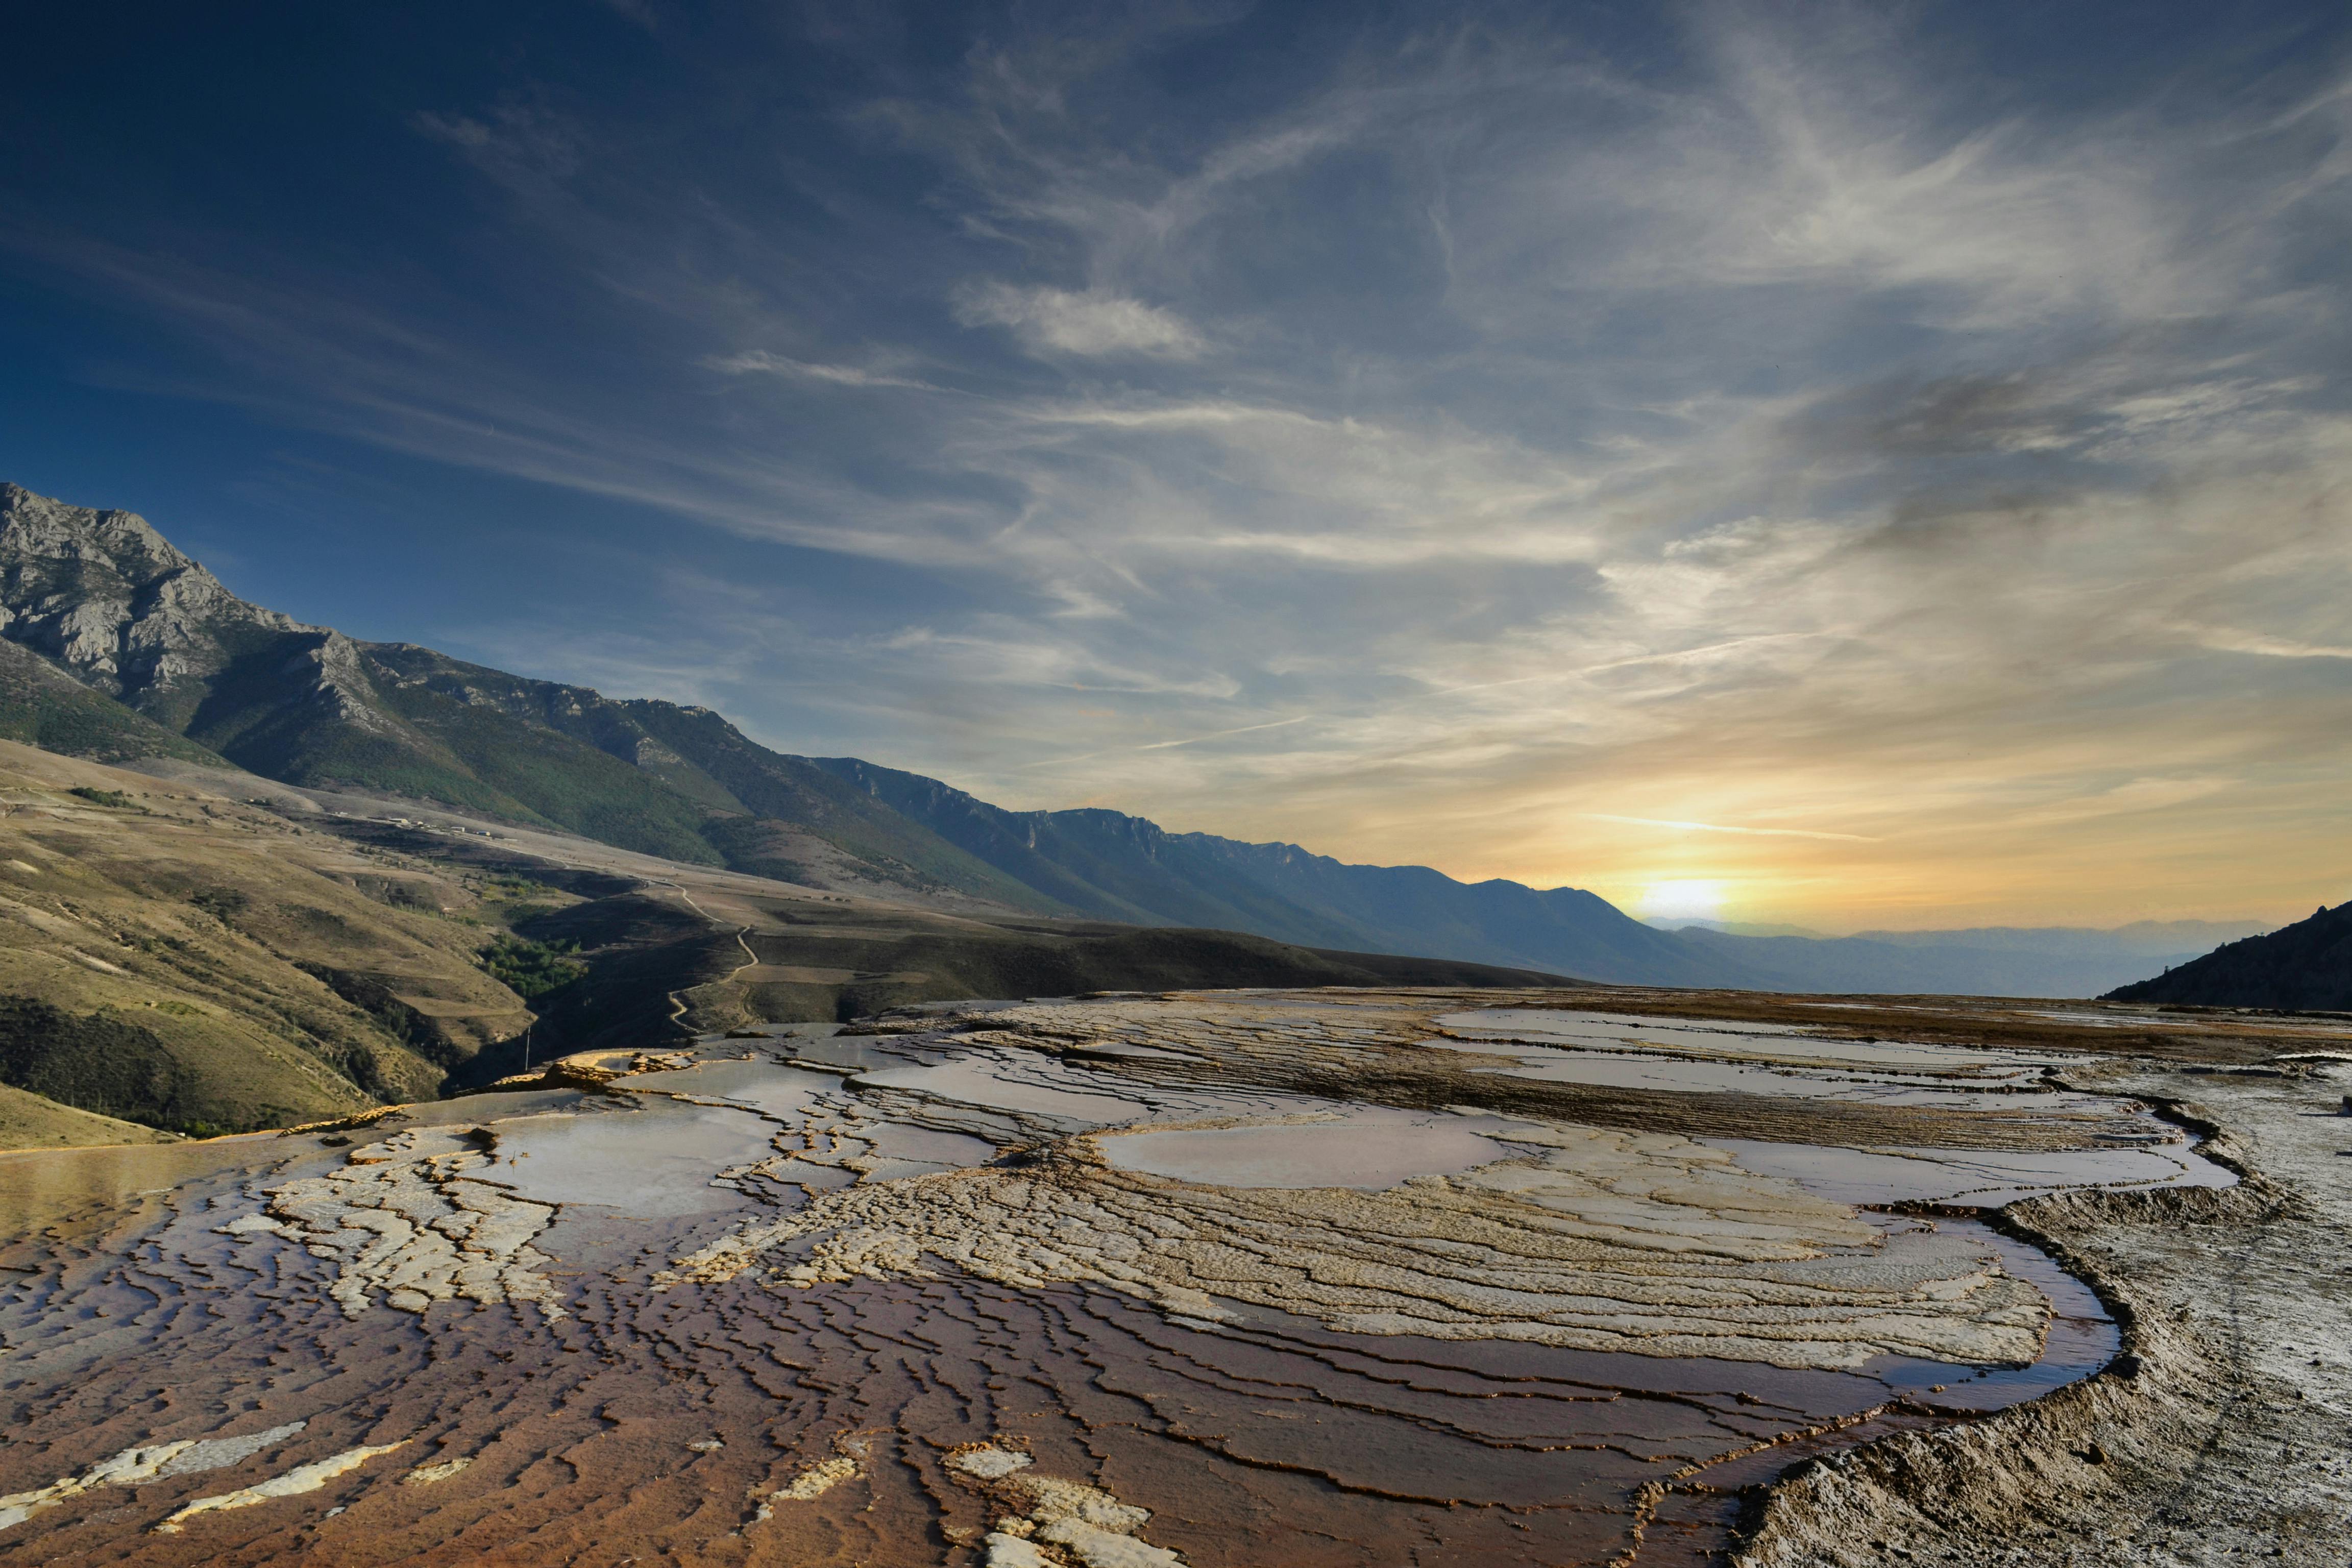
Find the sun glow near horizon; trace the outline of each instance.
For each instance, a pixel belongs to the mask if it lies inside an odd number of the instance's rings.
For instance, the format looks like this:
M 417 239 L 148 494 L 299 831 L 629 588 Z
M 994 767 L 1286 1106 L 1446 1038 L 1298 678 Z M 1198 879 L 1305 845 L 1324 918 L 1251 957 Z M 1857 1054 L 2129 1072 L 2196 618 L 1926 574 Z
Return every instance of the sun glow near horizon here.
M 1637 900 L 1637 912 L 1643 919 L 1721 920 L 1727 902 L 1727 885 L 1722 879 L 1677 878 L 1654 880 L 1643 889 Z

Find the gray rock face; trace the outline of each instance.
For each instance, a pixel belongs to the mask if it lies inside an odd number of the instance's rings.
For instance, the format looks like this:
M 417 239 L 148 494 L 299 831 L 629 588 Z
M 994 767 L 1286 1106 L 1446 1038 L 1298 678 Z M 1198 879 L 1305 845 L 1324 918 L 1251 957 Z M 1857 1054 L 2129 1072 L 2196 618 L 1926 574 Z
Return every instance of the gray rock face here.
M 346 636 L 244 601 L 135 514 L 73 506 L 0 483 L 0 635 L 43 654 L 87 684 L 176 728 L 184 727 L 234 665 L 259 707 L 284 722 L 298 714 L 383 737 L 405 729 L 384 708 L 370 679 L 362 650 Z
M 333 716 L 371 733 L 389 734 L 405 728 L 380 708 L 358 645 L 343 634 L 330 630 L 322 632 L 316 646 L 301 653 L 289 668 L 312 692 L 314 706 L 331 710 Z
M 144 709 L 184 681 L 214 677 L 236 657 L 231 643 L 241 634 L 326 633 L 240 599 L 133 513 L 76 507 L 34 494 L 14 484 L 0 484 L 0 633 L 58 661 L 96 689 Z

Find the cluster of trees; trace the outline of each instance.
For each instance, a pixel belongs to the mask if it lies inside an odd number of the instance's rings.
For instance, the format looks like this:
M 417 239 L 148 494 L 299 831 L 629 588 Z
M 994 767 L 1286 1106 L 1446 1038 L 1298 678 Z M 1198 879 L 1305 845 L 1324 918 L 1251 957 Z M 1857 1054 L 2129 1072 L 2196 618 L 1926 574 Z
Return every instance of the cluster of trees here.
M 481 961 L 486 971 L 528 1002 L 579 979 L 588 972 L 588 966 L 574 956 L 579 948 L 575 942 L 540 942 L 509 933 L 501 933 L 481 951 Z

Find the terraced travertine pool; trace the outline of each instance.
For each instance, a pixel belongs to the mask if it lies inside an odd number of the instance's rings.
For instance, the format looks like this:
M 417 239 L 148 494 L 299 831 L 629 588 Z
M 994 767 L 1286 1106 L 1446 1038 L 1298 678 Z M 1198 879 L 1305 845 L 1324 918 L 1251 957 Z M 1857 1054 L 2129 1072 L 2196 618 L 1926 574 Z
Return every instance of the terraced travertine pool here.
M 0 1199 L 10 1210 L 0 1551 L 45 1563 L 415 1562 L 1162 1566 L 1698 1563 L 1724 1548 L 1745 1488 L 1813 1453 L 2004 1405 L 2098 1370 L 2116 1339 L 2096 1296 L 2031 1247 L 1969 1215 L 2032 1192 L 2230 1182 L 2147 1107 L 2064 1087 L 2064 1052 L 1861 1038 L 1853 1028 L 1595 1013 L 1547 997 L 1402 992 L 1191 993 L 922 1011 L 845 1033 L 808 1026 L 713 1041 L 588 1091 L 540 1089 L 420 1105 L 365 1130 L 0 1158 Z

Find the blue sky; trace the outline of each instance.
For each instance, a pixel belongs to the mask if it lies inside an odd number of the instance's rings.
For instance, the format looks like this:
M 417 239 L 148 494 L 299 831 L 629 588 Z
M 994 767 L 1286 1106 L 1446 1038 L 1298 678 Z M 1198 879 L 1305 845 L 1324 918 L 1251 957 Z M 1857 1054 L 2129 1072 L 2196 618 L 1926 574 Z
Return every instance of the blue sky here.
M 2297 914 L 2348 896 L 2346 298 L 2352 22 L 2326 6 L 764 6 L 565 5 L 131 7 L 11 19 L 0 200 L 0 475 L 75 502 L 139 510 L 249 597 L 366 637 L 420 641 L 511 669 L 718 706 L 772 745 L 916 767 L 1013 806 L 1110 804 L 1185 827 L 1599 891 L 1633 908 L 1843 925 Z

